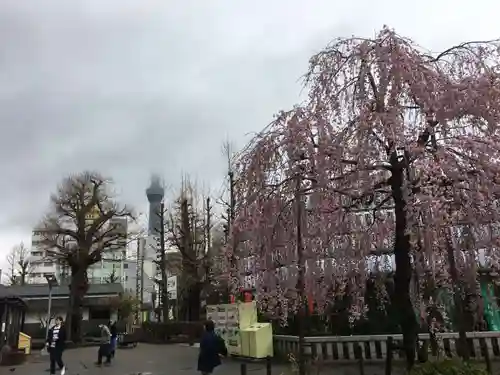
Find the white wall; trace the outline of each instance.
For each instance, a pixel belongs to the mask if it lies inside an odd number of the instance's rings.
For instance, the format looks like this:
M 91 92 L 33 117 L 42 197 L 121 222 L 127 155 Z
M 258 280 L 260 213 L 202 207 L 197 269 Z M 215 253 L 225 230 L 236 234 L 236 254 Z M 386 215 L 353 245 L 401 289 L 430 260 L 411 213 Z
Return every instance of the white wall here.
M 27 310 L 25 317 L 25 324 L 31 324 L 40 323 L 44 327 L 46 322 L 47 316 L 47 311 L 34 312 Z M 51 310 L 51 315 L 52 317 L 51 322 L 53 325 L 53 320 L 58 316 L 62 316 L 66 321 L 66 309 L 64 308 L 57 309 Z M 82 310 L 83 320 L 89 320 L 89 311 L 87 307 L 83 307 Z
M 143 280 L 141 280 L 141 273 L 138 274 L 137 271 L 138 266 L 135 260 L 126 261 L 127 267 L 124 271 L 124 279 L 123 286 L 125 290 L 129 292 L 134 296 L 136 296 L 137 284 L 137 278 L 139 275 L 139 292 L 140 294 L 141 282 L 143 283 L 143 303 L 152 303 L 152 293 L 154 290 L 155 285 L 153 279 L 147 271 L 147 267 L 144 267 Z
M 40 312 L 27 311 L 25 317 L 25 324 L 34 324 L 39 323 L 44 328 L 46 323 L 47 317 L 47 310 Z M 62 316 L 65 321 L 66 319 L 66 308 L 58 308 L 60 309 L 51 310 L 51 325 L 54 324 L 55 317 Z M 82 320 L 87 321 L 89 320 L 89 307 L 82 307 Z M 112 311 L 110 317 L 111 321 L 117 321 L 118 317 L 117 311 Z

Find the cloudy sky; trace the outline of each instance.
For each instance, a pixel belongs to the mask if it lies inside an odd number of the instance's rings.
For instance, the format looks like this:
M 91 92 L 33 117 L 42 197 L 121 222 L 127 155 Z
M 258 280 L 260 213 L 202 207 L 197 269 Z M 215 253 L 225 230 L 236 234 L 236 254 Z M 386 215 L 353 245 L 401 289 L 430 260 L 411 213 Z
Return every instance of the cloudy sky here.
M 114 177 L 123 200 L 144 211 L 146 203 L 144 192 L 151 172 L 161 173 L 169 187 L 176 187 L 182 173 L 188 173 L 216 192 L 221 186 L 225 166 L 221 148 L 225 138 L 242 147 L 251 133 L 265 127 L 276 111 L 290 107 L 300 99 L 300 77 L 305 71 L 309 56 L 335 37 L 355 35 L 371 36 L 385 24 L 434 51 L 464 40 L 500 37 L 500 25 L 496 22 L 500 4 L 493 0 L 422 0 L 416 3 L 393 0 L 370 1 L 294 0 L 0 0 L 0 172 L 0 254 L 5 254 L 12 245 L 21 241 L 30 242 L 30 229 L 46 209 L 49 194 L 64 175 L 86 169 L 96 169 Z

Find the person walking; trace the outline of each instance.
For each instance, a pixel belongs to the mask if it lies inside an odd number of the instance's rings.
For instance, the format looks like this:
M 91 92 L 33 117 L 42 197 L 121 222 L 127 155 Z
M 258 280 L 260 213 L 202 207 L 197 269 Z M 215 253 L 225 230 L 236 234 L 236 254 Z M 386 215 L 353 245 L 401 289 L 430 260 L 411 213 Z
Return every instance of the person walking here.
M 111 358 L 114 358 L 115 356 L 115 352 L 117 345 L 117 339 L 118 335 L 117 334 L 117 330 L 116 321 L 114 322 L 110 322 L 110 326 L 111 342 Z
M 100 324 L 99 327 L 101 330 L 101 343 L 98 350 L 98 359 L 96 363 L 97 367 L 102 365 L 102 359 L 105 355 L 106 358 L 105 365 L 109 365 L 111 362 L 111 333 L 109 328 L 104 324 Z
M 205 324 L 205 332 L 200 342 L 200 349 L 198 359 L 198 371 L 200 371 L 202 375 L 207 375 L 211 374 L 215 368 L 221 364 L 221 356 L 227 356 L 227 349 L 223 339 L 215 333 L 214 321 L 208 320 Z
M 55 321 L 55 325 L 49 330 L 48 335 L 46 341 L 46 346 L 48 350 L 50 357 L 50 374 L 54 375 L 56 370 L 56 363 L 59 368 L 61 375 L 65 375 L 66 369 L 64 363 L 62 359 L 63 352 L 65 348 L 66 334 L 65 328 L 63 324 L 63 317 L 58 316 Z

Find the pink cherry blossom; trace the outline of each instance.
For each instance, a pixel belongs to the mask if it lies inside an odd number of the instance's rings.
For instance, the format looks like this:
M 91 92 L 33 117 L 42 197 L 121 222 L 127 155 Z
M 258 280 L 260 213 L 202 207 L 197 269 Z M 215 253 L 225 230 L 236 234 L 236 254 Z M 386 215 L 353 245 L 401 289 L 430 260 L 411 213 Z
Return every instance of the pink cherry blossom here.
M 450 285 L 448 250 L 453 246 L 461 278 L 467 279 L 476 272 L 477 250 L 481 249 L 490 266 L 499 266 L 497 201 L 500 191 L 500 96 L 499 42 L 470 42 L 453 47 L 440 54 L 431 54 L 385 26 L 374 39 L 353 38 L 336 40 L 311 58 L 305 84 L 309 94 L 307 103 L 282 113 L 242 151 L 238 161 L 237 214 L 228 248 L 228 259 L 252 258 L 251 267 L 243 272 L 240 262 L 232 263 L 231 275 L 234 285 L 241 283 L 241 273 L 254 275 L 260 307 L 284 317 L 302 303 L 297 285 L 297 234 L 296 187 L 298 178 L 304 206 L 302 228 L 305 259 L 305 294 L 313 299 L 320 310 L 331 303 L 333 295 L 349 294 L 353 303 L 352 311 L 357 317 L 364 312 L 363 294 L 367 278 L 374 267 L 373 255 L 389 251 L 394 252 L 396 303 L 403 313 L 402 327 L 408 356 L 413 356 L 418 325 L 413 307 L 424 301 L 410 289 L 414 273 L 420 281 L 430 276 L 440 285 Z

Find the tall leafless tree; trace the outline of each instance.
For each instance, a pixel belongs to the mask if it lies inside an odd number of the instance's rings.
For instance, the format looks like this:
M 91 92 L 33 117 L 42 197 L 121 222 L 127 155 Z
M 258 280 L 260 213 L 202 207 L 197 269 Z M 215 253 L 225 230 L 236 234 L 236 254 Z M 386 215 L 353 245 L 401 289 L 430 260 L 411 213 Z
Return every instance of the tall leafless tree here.
M 182 288 L 180 295 L 186 303 L 182 304 L 181 313 L 189 320 L 199 320 L 202 293 L 209 280 L 209 258 L 208 253 L 210 233 L 212 229 L 211 218 L 211 206 L 210 199 L 200 199 L 200 195 L 193 184 L 185 180 L 174 208 L 169 211 L 170 215 L 167 225 L 167 234 L 168 240 L 182 255 L 181 270 L 181 282 Z
M 113 223 L 112 218 L 133 218 L 132 212 L 128 207 L 119 205 L 116 201 L 111 190 L 112 181 L 95 172 L 84 172 L 64 179 L 51 199 L 51 209 L 42 223 L 42 243 L 49 256 L 68 265 L 70 272 L 70 292 L 69 313 L 67 317 L 67 324 L 70 328 L 69 333 L 74 341 L 81 341 L 82 301 L 88 289 L 87 269 L 93 264 L 100 262 L 106 252 L 111 252 L 123 246 L 123 238 L 126 234 L 117 229 L 119 225 Z
M 8 282 L 12 285 L 26 285 L 28 278 L 31 268 L 31 264 L 29 260 L 29 249 L 21 242 L 20 244 L 13 247 L 7 256 L 8 270 Z
M 16 253 L 12 250 L 8 253 L 7 257 L 7 261 L 8 265 L 7 273 L 8 283 L 11 285 L 16 285 L 18 280 L 17 276 L 16 267 L 17 258 L 16 257 Z

